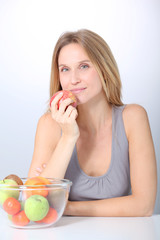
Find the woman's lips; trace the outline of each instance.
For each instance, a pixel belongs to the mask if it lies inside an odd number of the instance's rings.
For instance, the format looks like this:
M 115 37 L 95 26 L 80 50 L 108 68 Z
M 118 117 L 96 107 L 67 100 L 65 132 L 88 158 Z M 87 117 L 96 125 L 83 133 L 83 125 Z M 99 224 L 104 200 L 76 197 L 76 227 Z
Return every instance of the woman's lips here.
M 80 93 L 81 92 L 85 90 L 87 88 L 78 88 L 74 89 L 69 90 L 74 94 Z

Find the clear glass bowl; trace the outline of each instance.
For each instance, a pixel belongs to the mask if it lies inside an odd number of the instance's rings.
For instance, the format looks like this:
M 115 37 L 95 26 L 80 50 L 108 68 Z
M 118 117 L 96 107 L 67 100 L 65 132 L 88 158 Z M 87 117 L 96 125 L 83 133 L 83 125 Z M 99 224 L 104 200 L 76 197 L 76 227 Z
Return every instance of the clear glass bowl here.
M 66 179 L 63 179 L 45 178 L 50 181 L 50 184 L 37 185 L 14 185 L 0 184 L 0 203 L 1 211 L 3 211 L 3 216 L 6 216 L 8 224 L 12 227 L 19 228 L 24 228 L 26 229 L 47 227 L 55 224 L 62 216 L 67 203 L 70 189 L 72 182 Z M 23 184 L 30 178 L 21 178 Z

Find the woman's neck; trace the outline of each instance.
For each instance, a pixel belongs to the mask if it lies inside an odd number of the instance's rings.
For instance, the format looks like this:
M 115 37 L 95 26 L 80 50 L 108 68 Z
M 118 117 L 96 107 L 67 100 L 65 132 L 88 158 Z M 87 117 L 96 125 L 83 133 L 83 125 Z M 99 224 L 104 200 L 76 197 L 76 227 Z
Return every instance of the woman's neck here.
M 105 98 L 103 98 L 98 101 L 92 101 L 92 100 L 84 104 L 79 105 L 78 108 L 78 115 L 77 122 L 79 126 L 80 130 L 80 132 L 85 132 L 92 135 L 98 134 L 99 132 L 103 131 L 104 127 L 110 126 L 112 122 L 112 105 L 107 102 Z

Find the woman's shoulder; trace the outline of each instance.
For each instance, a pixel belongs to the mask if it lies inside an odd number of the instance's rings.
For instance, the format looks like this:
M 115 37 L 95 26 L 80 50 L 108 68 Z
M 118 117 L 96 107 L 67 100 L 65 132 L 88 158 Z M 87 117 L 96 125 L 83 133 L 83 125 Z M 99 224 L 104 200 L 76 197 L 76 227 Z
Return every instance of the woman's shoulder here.
M 126 134 L 129 136 L 130 132 L 132 132 L 136 129 L 137 130 L 147 121 L 148 123 L 148 118 L 147 113 L 144 107 L 138 104 L 129 104 L 125 105 L 122 116 L 123 116 L 124 125 L 126 130 Z
M 126 104 L 124 108 L 123 113 L 124 117 L 128 119 L 128 120 L 132 120 L 133 118 L 133 121 L 136 121 L 136 119 L 138 120 L 139 118 L 146 117 L 147 113 L 144 107 L 138 104 Z
M 52 112 L 48 111 L 46 112 L 39 118 L 39 122 L 48 122 L 46 123 L 51 122 L 52 122 L 52 118 L 51 113 Z
M 39 118 L 37 126 L 37 130 L 43 134 L 44 136 L 49 137 L 56 136 L 59 137 L 61 136 L 61 129 L 59 125 L 57 123 L 52 117 L 50 112 L 46 112 L 48 113 L 45 113 Z
M 136 117 L 144 115 L 148 114 L 147 113 L 144 107 L 138 104 L 126 104 L 123 111 L 125 116 L 128 117 L 126 116 L 131 117 Z

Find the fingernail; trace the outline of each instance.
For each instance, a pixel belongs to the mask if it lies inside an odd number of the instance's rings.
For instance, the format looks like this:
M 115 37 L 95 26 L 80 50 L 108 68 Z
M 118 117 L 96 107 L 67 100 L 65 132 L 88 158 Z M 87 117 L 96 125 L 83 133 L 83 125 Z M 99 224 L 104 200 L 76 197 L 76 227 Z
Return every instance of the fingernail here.
M 42 170 L 39 166 L 36 170 L 41 172 Z
M 36 177 L 37 176 L 41 175 L 39 173 L 35 173 Z
M 46 164 L 41 165 L 45 168 L 46 166 Z

